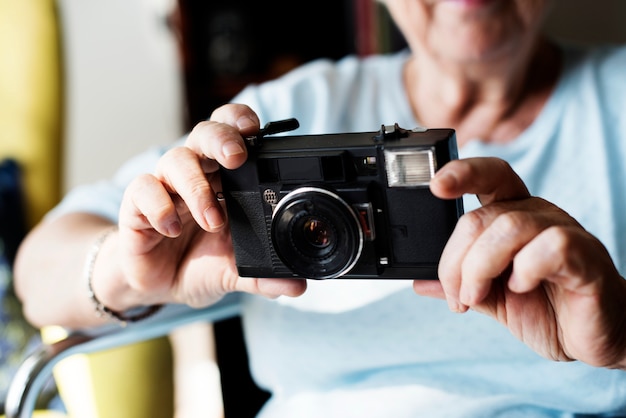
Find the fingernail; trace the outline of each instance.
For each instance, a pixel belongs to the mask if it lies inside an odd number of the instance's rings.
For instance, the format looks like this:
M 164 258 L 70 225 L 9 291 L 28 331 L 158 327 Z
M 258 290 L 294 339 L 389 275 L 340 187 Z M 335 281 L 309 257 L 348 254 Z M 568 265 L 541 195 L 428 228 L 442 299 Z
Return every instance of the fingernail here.
M 460 293 L 459 298 L 462 303 L 468 305 L 472 305 L 473 302 L 475 297 L 474 290 L 469 288 L 466 286 L 462 286 L 460 290 Z
M 456 300 L 448 299 L 447 298 L 447 303 L 450 311 L 454 312 L 458 312 L 459 310 L 459 304 Z
M 457 299 L 449 299 L 451 298 L 447 299 L 448 306 L 450 310 L 451 311 L 455 313 L 464 313 L 468 310 L 468 306 L 462 303 Z
M 455 176 L 451 173 L 447 172 L 440 172 L 437 178 L 441 185 L 445 186 L 446 188 L 453 189 L 455 188 L 457 184 L 457 180 Z
M 244 116 L 239 118 L 236 122 L 236 124 L 239 129 L 240 130 L 244 130 L 249 128 L 256 127 L 256 122 L 250 118 L 246 116 Z
M 181 233 L 182 229 L 182 224 L 178 221 L 172 221 L 166 228 L 167 234 L 172 237 L 177 236 Z
M 224 223 L 221 212 L 217 207 L 211 206 L 205 210 L 204 216 L 211 229 L 218 229 L 223 226 Z
M 223 154 L 228 157 L 240 154 L 242 154 L 244 151 L 243 147 L 237 142 L 233 141 L 230 141 L 223 144 L 222 149 Z

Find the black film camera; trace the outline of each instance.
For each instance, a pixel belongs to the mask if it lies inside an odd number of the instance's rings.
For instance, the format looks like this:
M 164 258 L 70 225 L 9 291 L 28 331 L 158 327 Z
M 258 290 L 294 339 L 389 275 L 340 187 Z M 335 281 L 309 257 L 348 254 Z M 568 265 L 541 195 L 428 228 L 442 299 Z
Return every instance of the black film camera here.
M 233 241 L 238 274 L 245 277 L 330 279 L 339 278 L 436 279 L 438 262 L 444 246 L 463 211 L 462 200 L 442 200 L 431 194 L 428 185 L 436 170 L 457 156 L 455 131 L 451 129 L 407 130 L 396 126 L 382 126 L 379 132 L 265 137 L 270 134 L 292 130 L 299 126 L 296 119 L 267 123 L 258 136 L 246 138 L 250 156 L 244 165 L 235 170 L 221 169 L 221 178 Z

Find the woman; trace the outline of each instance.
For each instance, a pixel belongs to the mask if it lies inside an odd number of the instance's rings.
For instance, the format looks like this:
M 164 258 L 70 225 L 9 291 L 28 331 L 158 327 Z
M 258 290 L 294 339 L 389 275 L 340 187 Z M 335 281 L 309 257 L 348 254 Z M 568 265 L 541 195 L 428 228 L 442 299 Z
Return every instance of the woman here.
M 626 124 L 619 114 L 626 105 L 626 82 L 619 73 L 626 64 L 626 48 L 608 48 L 586 51 L 556 45 L 541 35 L 540 27 L 551 5 L 549 0 L 387 0 L 388 9 L 408 42 L 410 52 L 360 59 L 349 57 L 337 63 L 317 60 L 277 80 L 243 90 L 230 104 L 216 110 L 208 121 L 199 124 L 180 145 L 163 152 L 149 152 L 128 164 L 113 181 L 74 191 L 24 242 L 17 264 L 17 286 L 28 316 L 35 325 L 56 324 L 79 328 L 103 323 L 93 312 L 94 298 L 111 312 L 129 316 L 128 308 L 174 302 L 206 307 L 230 291 L 243 291 L 242 314 L 253 376 L 274 395 L 260 413 L 263 417 L 302 416 L 519 416 L 626 415 L 626 373 L 626 346 L 622 325 L 626 322 L 626 283 L 620 275 L 626 270 L 624 167 Z M 447 199 L 465 196 L 466 215 L 461 218 L 441 257 L 438 281 L 392 281 L 255 279 L 237 277 L 227 222 L 215 192 L 221 190 L 216 167 L 237 168 L 248 156 L 242 138 L 258 131 L 260 123 L 289 117 L 300 119 L 300 133 L 372 131 L 382 124 L 455 128 L 462 159 L 442 167 L 429 186 L 436 196 Z M 83 271 L 86 256 L 93 297 L 85 296 Z M 67 237 L 63 246 L 49 245 L 60 236 Z M 43 279 L 37 274 L 43 265 L 50 273 Z

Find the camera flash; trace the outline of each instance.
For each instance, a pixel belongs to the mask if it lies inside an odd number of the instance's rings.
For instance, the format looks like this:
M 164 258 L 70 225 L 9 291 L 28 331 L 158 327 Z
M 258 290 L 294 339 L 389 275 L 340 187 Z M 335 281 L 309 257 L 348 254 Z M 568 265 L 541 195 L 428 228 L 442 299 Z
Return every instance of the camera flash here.
M 394 187 L 428 186 L 430 179 L 434 176 L 436 169 L 436 164 L 434 148 L 416 150 L 384 150 L 388 187 Z

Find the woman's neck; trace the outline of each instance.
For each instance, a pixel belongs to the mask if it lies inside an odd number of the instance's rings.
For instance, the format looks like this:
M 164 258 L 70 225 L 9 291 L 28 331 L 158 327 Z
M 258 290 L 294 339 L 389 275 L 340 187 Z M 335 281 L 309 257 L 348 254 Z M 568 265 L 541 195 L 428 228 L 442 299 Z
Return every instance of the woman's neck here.
M 405 84 L 415 116 L 420 123 L 428 127 L 450 127 L 456 129 L 458 142 L 460 146 L 472 139 L 478 139 L 486 142 L 503 143 L 513 140 L 533 122 L 543 107 L 556 83 L 560 69 L 560 56 L 556 47 L 543 40 L 528 48 L 527 54 L 521 51 L 508 59 L 497 62 L 475 64 L 439 62 L 426 54 L 415 53 L 405 67 Z

